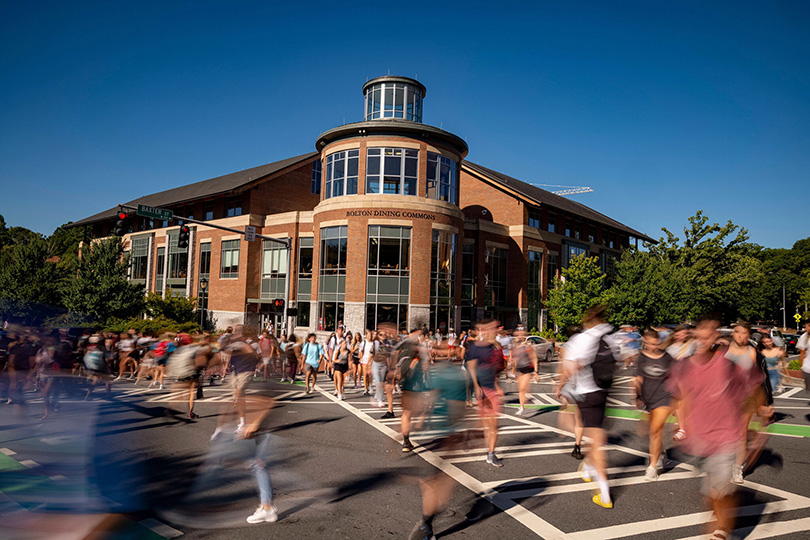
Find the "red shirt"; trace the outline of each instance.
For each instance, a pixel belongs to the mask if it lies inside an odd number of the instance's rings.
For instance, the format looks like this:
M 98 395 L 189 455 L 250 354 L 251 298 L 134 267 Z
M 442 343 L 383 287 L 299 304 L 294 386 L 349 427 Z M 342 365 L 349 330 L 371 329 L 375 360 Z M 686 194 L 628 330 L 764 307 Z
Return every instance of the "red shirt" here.
M 742 404 L 762 381 L 763 374 L 757 369 L 744 370 L 725 357 L 726 349 L 722 348 L 712 355 L 711 359 L 705 363 L 706 354 L 699 353 L 674 364 L 668 382 L 669 390 L 681 401 L 687 435 L 683 449 L 689 454 L 703 457 L 718 454 L 733 453 L 742 439 Z

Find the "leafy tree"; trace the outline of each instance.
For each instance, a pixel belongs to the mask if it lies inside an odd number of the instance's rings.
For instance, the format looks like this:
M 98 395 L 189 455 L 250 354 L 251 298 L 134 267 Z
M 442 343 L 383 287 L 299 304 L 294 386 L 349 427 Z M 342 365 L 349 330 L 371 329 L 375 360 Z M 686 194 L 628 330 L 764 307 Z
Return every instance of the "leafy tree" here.
M 554 288 L 549 292 L 547 306 L 553 323 L 563 329 L 571 325 L 582 323 L 582 315 L 587 308 L 605 301 L 606 297 L 603 285 L 604 277 L 595 257 L 587 257 L 580 255 L 571 260 L 567 268 L 562 269 L 560 278 L 554 278 Z
M 193 297 L 187 297 L 176 293 L 176 295 L 169 290 L 164 298 L 158 293 L 153 292 L 147 293 L 145 303 L 147 316 L 154 318 L 162 317 L 178 323 L 195 322 L 199 319 L 199 315 L 196 310 L 197 299 Z
M 63 292 L 65 305 L 70 313 L 88 317 L 99 324 L 113 318 L 124 319 L 138 315 L 143 310 L 144 304 L 143 285 L 130 283 L 127 278 L 129 260 L 123 249 L 123 244 L 120 238 L 108 238 L 91 244 L 82 250 L 82 258 L 77 260 L 73 267 L 71 276 Z
M 40 238 L 36 238 L 32 242 L 15 244 L 5 247 L 0 254 L 0 317 L 5 318 L 18 318 L 30 324 L 39 324 L 45 318 L 54 315 L 61 303 L 59 292 L 60 276 L 56 265 L 48 261 L 45 242 Z

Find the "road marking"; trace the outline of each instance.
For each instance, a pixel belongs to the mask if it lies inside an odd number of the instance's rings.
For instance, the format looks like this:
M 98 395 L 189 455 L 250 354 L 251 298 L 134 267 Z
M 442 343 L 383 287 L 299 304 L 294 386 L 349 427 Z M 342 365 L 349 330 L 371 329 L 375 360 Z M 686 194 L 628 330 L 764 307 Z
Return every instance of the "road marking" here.
M 569 472 L 540 476 L 536 476 L 486 482 L 486 486 L 494 489 L 541 482 L 552 482 L 570 480 L 579 480 L 581 477 L 579 472 Z M 614 467 L 606 469 L 607 475 L 646 471 L 648 465 L 637 465 L 635 466 Z
M 23 460 L 25 461 L 20 461 L 20 464 L 26 466 L 24 467 L 30 468 L 39 467 L 38 463 L 32 460 Z
M 777 398 L 789 398 L 800 391 L 805 390 L 801 387 L 797 387 L 784 393 L 778 396 L 774 396 Z
M 593 483 L 582 482 L 557 486 L 543 487 L 535 489 L 529 489 L 503 492 L 503 494 L 516 499 L 554 495 L 593 490 L 594 487 Z M 635 476 L 631 477 L 608 479 L 610 487 L 627 486 L 648 483 L 644 476 Z M 687 479 L 693 479 L 697 477 L 693 471 L 688 472 L 666 473 L 659 476 L 658 484 L 664 481 L 671 481 Z M 609 446 L 604 449 L 611 449 Z M 614 446 L 613 450 L 618 450 Z
M 11 456 L 16 454 L 17 453 L 7 448 L 0 448 L 0 453 L 5 454 L 3 455 Z
M 555 448 L 553 449 L 549 449 L 519 452 L 506 452 L 499 456 L 502 459 L 506 459 L 522 457 L 527 457 L 560 454 L 566 454 L 570 453 L 570 448 Z M 447 461 L 451 463 L 462 463 L 480 461 L 486 456 L 483 455 L 474 455 L 455 458 L 448 458 Z M 604 447 L 604 450 L 615 450 L 615 448 L 608 447 Z M 513 497 L 517 499 L 521 497 Z
M 747 540 L 756 540 L 765 539 L 797 532 L 810 530 L 810 518 L 802 518 L 789 521 L 762 523 L 756 525 L 752 527 L 747 527 L 734 530 L 730 536 L 734 538 L 744 538 Z M 705 534 L 681 539 L 682 540 L 701 540 L 705 539 Z
M 496 447 L 495 451 L 500 452 L 517 451 L 538 448 L 550 448 L 558 446 L 567 446 L 572 447 L 574 443 L 566 441 L 556 441 L 558 442 L 546 443 L 528 444 L 517 446 L 500 446 Z M 442 451 L 435 452 L 442 457 L 450 457 L 458 455 L 467 455 L 471 453 L 481 452 L 485 453 L 489 450 L 484 447 L 479 448 L 475 448 L 458 450 Z M 564 450 L 568 451 L 569 449 Z
M 184 533 L 165 524 L 153 518 L 148 518 L 137 523 L 142 526 L 165 538 L 175 538 L 183 535 Z
M 511 499 L 507 497 L 503 497 L 495 491 L 487 488 L 482 482 L 443 459 L 432 451 L 419 447 L 414 451 L 422 458 L 474 493 L 490 500 L 493 504 L 525 526 L 540 537 L 557 540 L 569 540 L 570 536 Z M 316 385 L 316 389 L 329 399 L 337 403 L 357 417 L 395 441 L 399 442 L 399 434 L 387 426 L 381 424 L 362 411 L 326 393 Z
M 612 403 L 612 404 L 621 406 L 626 407 L 630 407 L 631 405 L 623 402 L 611 397 L 607 397 L 607 401 Z
M 539 397 L 547 402 L 551 405 L 555 405 L 559 406 L 560 402 L 552 398 L 548 395 L 544 393 L 540 393 L 536 395 L 540 396 Z

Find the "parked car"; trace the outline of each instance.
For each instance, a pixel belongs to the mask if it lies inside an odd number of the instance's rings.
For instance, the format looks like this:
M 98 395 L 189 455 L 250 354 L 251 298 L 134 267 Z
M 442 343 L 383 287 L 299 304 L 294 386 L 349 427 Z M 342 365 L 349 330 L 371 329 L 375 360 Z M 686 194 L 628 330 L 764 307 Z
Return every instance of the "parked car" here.
M 533 348 L 539 362 L 551 362 L 553 358 L 555 349 L 554 348 L 554 343 L 539 336 L 528 336 L 526 340 Z
M 784 337 L 786 350 L 787 354 L 798 354 L 797 345 L 801 334 L 785 334 Z

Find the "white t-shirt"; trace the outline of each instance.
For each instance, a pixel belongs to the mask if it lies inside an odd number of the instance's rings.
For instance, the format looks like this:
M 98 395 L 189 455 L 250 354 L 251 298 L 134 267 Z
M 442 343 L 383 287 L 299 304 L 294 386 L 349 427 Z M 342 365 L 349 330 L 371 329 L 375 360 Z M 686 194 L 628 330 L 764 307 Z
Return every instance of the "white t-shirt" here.
M 599 345 L 600 339 L 610 333 L 614 327 L 606 323 L 601 323 L 572 337 L 566 345 L 566 359 L 577 363 L 581 368 L 577 371 L 575 394 L 582 395 L 601 390 L 595 383 L 590 365 L 594 361 Z M 616 353 L 619 348 L 612 337 L 608 336 L 606 340 Z
M 454 346 L 456 342 L 457 335 L 452 331 L 448 333 L 447 337 L 447 341 L 449 346 Z
M 119 341 L 117 345 L 118 350 L 123 353 L 128 353 L 132 351 L 134 347 L 133 340 L 129 339 L 124 339 Z
M 806 373 L 810 373 L 810 333 L 806 332 L 799 338 L 797 345 L 797 349 L 805 351 L 805 355 L 802 366 L 802 371 Z
M 361 345 L 362 354 L 361 363 L 366 364 L 369 362 L 372 354 L 376 349 L 375 345 L 379 342 L 375 341 L 370 341 L 364 340 Z

